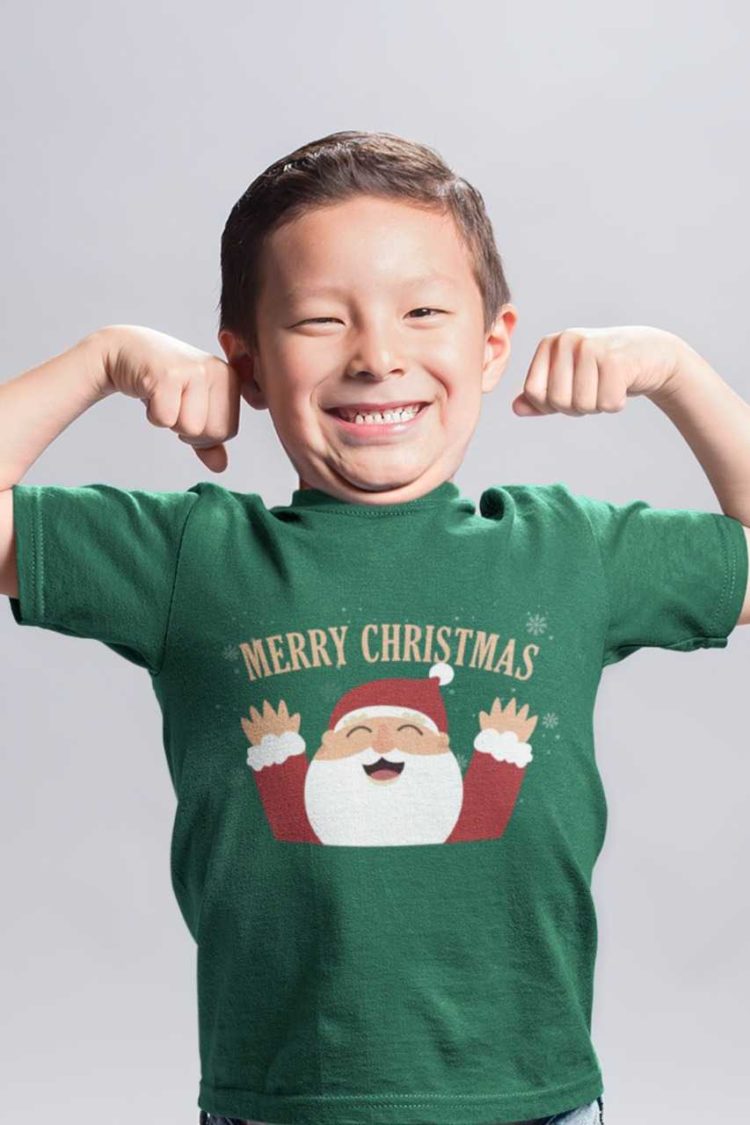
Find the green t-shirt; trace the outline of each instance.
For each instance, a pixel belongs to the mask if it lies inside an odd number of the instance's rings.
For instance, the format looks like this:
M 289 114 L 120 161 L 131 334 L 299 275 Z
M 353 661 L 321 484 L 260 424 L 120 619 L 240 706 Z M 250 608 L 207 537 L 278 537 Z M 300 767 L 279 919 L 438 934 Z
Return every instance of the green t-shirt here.
M 592 717 L 602 669 L 646 645 L 683 651 L 724 646 L 739 617 L 749 568 L 741 523 L 720 513 L 653 508 L 641 500 L 619 505 L 574 494 L 563 484 L 489 486 L 476 506 L 449 480 L 419 499 L 383 506 L 349 503 L 316 489 L 294 491 L 290 504 L 267 508 L 261 497 L 202 481 L 184 492 L 148 492 L 97 484 L 75 487 L 18 485 L 13 489 L 19 584 L 11 609 L 17 622 L 98 640 L 148 671 L 163 717 L 165 755 L 178 799 L 170 867 L 177 901 L 196 946 L 201 1076 L 198 1106 L 216 1114 L 290 1125 L 469 1125 L 539 1117 L 590 1102 L 604 1091 L 590 1032 L 597 930 L 590 878 L 605 835 L 606 803 L 594 753 Z

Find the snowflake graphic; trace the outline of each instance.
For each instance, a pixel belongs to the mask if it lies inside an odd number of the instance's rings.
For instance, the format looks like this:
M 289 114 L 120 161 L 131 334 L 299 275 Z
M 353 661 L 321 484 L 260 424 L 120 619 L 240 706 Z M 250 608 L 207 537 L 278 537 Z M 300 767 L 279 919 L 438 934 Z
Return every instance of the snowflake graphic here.
M 238 647 L 230 643 L 224 646 L 222 653 L 223 658 L 229 661 L 234 661 L 240 658 L 240 651 Z
M 528 614 L 526 627 L 528 632 L 536 636 L 543 634 L 547 628 L 547 618 L 541 614 Z
M 553 729 L 558 725 L 559 719 L 557 713 L 549 712 L 542 717 L 542 725 L 548 729 Z

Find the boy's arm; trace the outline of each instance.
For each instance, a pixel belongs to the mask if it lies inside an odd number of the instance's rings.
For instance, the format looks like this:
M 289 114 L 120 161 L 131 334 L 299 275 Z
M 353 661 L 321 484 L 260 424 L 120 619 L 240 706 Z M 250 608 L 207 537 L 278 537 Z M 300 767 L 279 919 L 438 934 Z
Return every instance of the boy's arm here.
M 0 385 L 0 594 L 19 597 L 13 520 L 12 487 L 20 482 L 30 467 L 59 434 L 93 404 L 115 392 L 116 388 L 107 380 L 106 357 L 113 340 L 107 328 L 92 332 L 66 351 Z
M 677 337 L 677 358 L 673 371 L 662 387 L 648 396 L 675 424 L 701 464 L 713 488 L 723 512 L 743 524 L 749 554 L 750 549 L 750 406 L 693 348 Z M 750 578 L 737 624 L 750 624 Z

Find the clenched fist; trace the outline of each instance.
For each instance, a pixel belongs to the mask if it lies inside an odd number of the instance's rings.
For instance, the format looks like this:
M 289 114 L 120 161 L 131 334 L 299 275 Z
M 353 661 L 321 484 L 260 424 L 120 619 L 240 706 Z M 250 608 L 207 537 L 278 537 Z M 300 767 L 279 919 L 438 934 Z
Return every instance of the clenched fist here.
M 236 436 L 239 426 L 240 402 L 240 378 L 237 370 L 221 358 L 154 329 L 132 325 L 112 325 L 102 330 L 108 342 L 105 352 L 106 393 L 114 391 L 139 399 L 147 406 L 146 417 L 151 424 L 173 430 L 182 441 L 192 446 L 200 460 L 212 471 L 223 472 L 229 462 L 224 442 Z
M 645 326 L 620 326 L 600 328 L 572 328 L 543 337 L 536 350 L 525 381 L 523 392 L 512 401 L 514 412 L 521 416 L 539 416 L 557 412 L 577 416 L 594 413 L 622 411 L 629 396 L 647 395 L 662 391 L 677 367 L 681 353 L 687 346 L 683 340 L 666 330 Z

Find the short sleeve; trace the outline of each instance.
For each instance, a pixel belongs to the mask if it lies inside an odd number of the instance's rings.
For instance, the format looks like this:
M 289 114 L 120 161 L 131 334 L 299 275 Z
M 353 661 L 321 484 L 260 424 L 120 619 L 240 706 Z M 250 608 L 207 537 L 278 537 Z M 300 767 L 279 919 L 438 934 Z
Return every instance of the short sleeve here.
M 748 554 L 743 523 L 722 513 L 688 509 L 658 509 L 639 499 L 621 505 L 578 495 L 574 498 L 587 517 L 600 557 L 608 608 L 602 665 L 616 663 L 641 647 L 650 646 L 682 651 L 726 647 L 728 636 L 738 622 L 746 591 L 748 572 Z
M 8 599 L 17 624 L 36 626 L 72 636 L 99 640 L 126 659 L 157 674 L 162 659 L 181 544 L 189 514 L 199 495 L 192 491 L 162 492 L 123 489 L 98 483 L 74 487 L 18 484 L 13 487 L 13 511 L 19 597 Z

